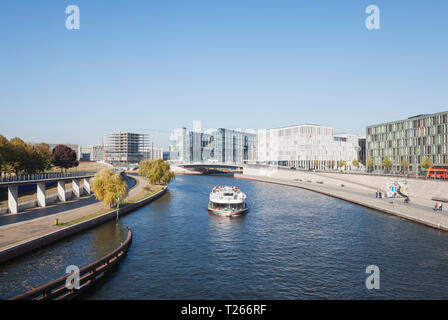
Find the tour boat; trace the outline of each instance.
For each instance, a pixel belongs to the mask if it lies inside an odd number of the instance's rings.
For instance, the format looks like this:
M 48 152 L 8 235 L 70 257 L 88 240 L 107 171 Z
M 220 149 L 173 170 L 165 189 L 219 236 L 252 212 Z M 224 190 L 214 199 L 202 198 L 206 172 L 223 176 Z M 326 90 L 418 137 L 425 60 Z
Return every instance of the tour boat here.
M 210 194 L 209 199 L 208 210 L 214 214 L 228 217 L 232 217 L 244 214 L 249 210 L 246 203 L 246 196 L 238 187 L 234 186 L 215 186 Z

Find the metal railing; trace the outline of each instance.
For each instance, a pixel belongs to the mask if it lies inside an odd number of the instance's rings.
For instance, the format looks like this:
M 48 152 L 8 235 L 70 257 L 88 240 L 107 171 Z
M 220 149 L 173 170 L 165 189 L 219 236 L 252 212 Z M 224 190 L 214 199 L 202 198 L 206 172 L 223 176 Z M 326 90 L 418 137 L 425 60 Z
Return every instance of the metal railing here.
M 69 289 L 66 284 L 67 278 L 72 275 L 69 274 L 17 296 L 11 298 L 8 300 L 56 300 L 71 299 L 79 295 L 94 284 L 99 279 L 103 276 L 114 266 L 124 258 L 132 242 L 132 233 L 130 229 L 128 229 L 127 239 L 116 249 L 104 257 L 80 269 L 79 274 L 79 289 Z
M 87 176 L 93 176 L 97 173 L 89 171 L 90 172 L 81 172 L 59 173 L 49 173 L 27 174 L 17 175 L 5 177 L 0 177 L 0 183 L 17 182 L 25 182 L 29 181 L 29 182 L 45 180 L 49 180 L 63 178 L 61 179 L 69 178 L 73 178 Z

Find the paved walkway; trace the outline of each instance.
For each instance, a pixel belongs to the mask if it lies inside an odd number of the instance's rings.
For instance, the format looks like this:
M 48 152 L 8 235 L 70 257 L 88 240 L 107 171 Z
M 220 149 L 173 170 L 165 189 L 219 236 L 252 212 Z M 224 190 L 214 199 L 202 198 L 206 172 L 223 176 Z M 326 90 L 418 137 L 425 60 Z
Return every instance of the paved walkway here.
M 274 177 L 245 175 L 235 175 L 235 178 L 247 179 L 272 183 L 297 187 L 317 192 L 348 201 L 380 211 L 398 216 L 436 228 L 439 228 L 448 231 L 448 207 L 443 209 L 446 211 L 434 211 L 432 208 L 434 202 L 420 199 L 413 201 L 407 204 L 404 203 L 402 198 L 385 198 L 377 199 L 375 196 L 375 189 L 344 187 L 332 185 L 319 184 L 315 182 L 305 182 L 283 179 L 279 179 Z
M 92 204 L 69 210 L 64 211 L 34 219 L 0 226 L 0 252 L 10 247 L 38 238 L 55 231 L 59 230 L 61 228 L 53 225 L 55 219 L 58 217 L 60 222 L 68 222 L 97 212 L 105 208 L 104 204 L 101 202 L 97 202 Z M 138 196 L 143 190 L 147 183 L 145 179 L 139 176 L 131 176 L 136 180 L 136 184 L 129 191 L 128 199 Z

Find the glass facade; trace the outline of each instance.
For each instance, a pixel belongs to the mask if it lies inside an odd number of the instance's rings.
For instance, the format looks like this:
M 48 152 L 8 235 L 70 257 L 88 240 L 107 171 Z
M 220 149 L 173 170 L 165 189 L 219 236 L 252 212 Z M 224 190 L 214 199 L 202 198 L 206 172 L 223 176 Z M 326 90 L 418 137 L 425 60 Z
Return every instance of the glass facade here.
M 215 142 L 214 146 L 215 154 L 214 158 L 219 162 L 232 163 L 243 163 L 247 161 L 255 161 L 256 138 L 255 134 L 239 131 L 220 128 L 213 134 L 215 138 Z
M 400 164 L 402 159 L 406 159 L 409 164 L 409 170 L 413 171 L 417 171 L 421 169 L 419 164 L 426 157 L 430 158 L 433 164 L 438 165 L 446 164 L 448 159 L 447 155 L 448 151 L 448 111 L 439 113 L 426 115 L 420 115 L 403 120 L 370 126 L 366 127 L 366 143 L 367 157 L 373 158 L 375 165 L 374 169 L 379 170 L 384 169 L 381 162 L 388 156 L 393 162 L 392 170 L 400 170 Z
M 242 163 L 255 160 L 256 153 L 255 149 L 256 145 L 256 134 L 241 131 L 221 128 L 207 133 L 192 131 L 185 128 L 180 128 L 172 130 L 171 137 L 171 159 L 179 161 L 181 163 L 190 163 L 207 162 L 212 161 L 226 163 Z

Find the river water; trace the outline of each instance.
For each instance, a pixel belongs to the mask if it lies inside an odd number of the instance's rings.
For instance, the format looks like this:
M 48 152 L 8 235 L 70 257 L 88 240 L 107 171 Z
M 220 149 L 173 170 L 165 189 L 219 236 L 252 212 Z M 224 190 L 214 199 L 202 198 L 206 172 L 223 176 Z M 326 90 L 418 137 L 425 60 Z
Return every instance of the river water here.
M 312 192 L 291 187 L 225 177 L 201 176 L 177 176 L 166 195 L 147 206 L 116 221 L 108 223 L 0 267 L 0 298 L 4 299 L 63 275 L 67 266 L 72 264 L 82 266 L 99 258 L 117 246 L 126 236 L 127 226 L 132 229 L 134 236 L 132 245 L 125 259 L 114 272 L 84 298 L 91 299 L 353 299 L 448 299 L 448 274 L 445 270 L 448 263 L 448 234 L 391 216 Z M 231 219 L 211 215 L 207 211 L 208 194 L 214 185 L 236 185 L 247 194 L 250 211 L 243 217 Z M 366 290 L 366 267 L 370 265 L 377 265 L 380 271 L 380 290 Z

